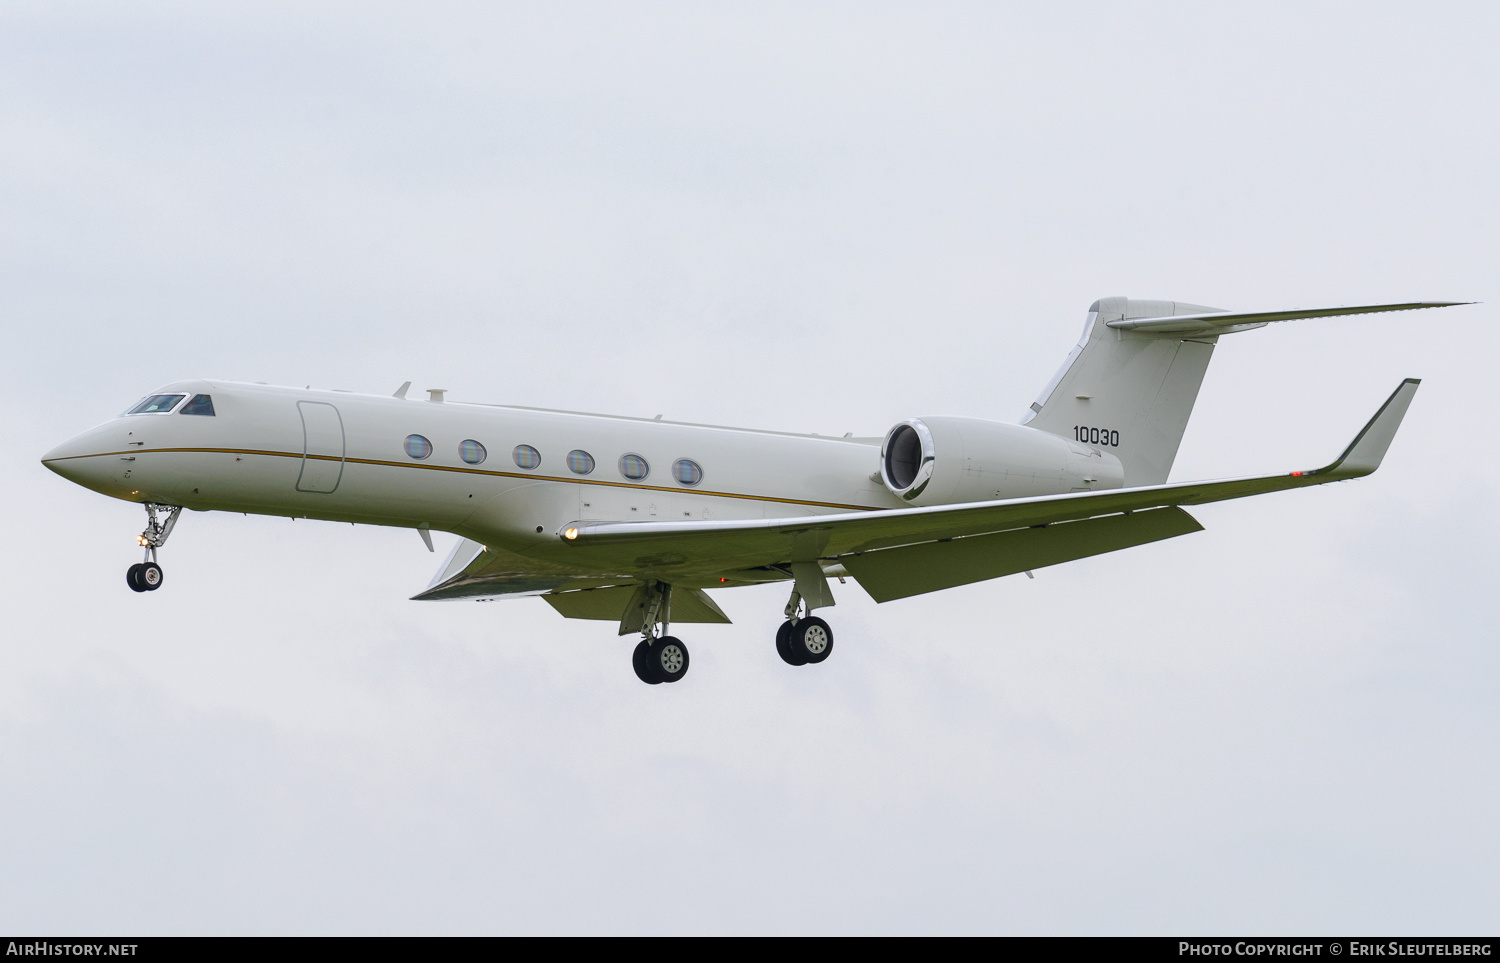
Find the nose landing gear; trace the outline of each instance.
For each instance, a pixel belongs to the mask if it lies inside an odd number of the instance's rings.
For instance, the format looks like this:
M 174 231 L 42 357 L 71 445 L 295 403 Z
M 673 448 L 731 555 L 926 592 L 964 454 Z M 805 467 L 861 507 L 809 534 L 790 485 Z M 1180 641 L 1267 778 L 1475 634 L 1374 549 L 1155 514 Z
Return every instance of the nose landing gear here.
M 147 503 L 145 507 L 149 523 L 138 539 L 138 543 L 145 548 L 144 562 L 131 565 L 127 571 L 127 584 L 135 592 L 154 591 L 162 585 L 164 578 L 163 570 L 156 560 L 156 550 L 165 544 L 182 510 L 180 506 L 170 506 Z M 164 519 L 158 518 L 158 511 L 167 513 Z
M 164 576 L 161 567 L 154 562 L 132 564 L 127 571 L 127 582 L 130 588 L 136 592 L 153 591 L 161 586 Z

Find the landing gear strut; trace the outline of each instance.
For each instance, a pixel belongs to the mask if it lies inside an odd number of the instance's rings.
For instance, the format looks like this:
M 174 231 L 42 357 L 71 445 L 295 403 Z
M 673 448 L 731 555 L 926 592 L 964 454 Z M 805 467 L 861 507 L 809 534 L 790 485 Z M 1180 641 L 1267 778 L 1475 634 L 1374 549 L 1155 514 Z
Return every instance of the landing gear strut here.
M 145 507 L 149 523 L 138 539 L 138 544 L 144 547 L 144 561 L 129 567 L 127 571 L 127 583 L 132 590 L 137 592 L 154 591 L 160 587 L 164 579 L 164 573 L 156 558 L 156 550 L 165 544 L 182 510 L 180 506 L 170 506 L 147 503 Z M 158 511 L 166 513 L 164 520 L 158 517 Z
M 645 586 L 644 613 L 641 626 L 641 639 L 633 651 L 632 664 L 637 677 L 643 682 L 652 685 L 675 682 L 684 677 L 689 667 L 689 654 L 686 645 L 680 640 L 668 634 L 669 628 L 671 585 L 652 581 Z

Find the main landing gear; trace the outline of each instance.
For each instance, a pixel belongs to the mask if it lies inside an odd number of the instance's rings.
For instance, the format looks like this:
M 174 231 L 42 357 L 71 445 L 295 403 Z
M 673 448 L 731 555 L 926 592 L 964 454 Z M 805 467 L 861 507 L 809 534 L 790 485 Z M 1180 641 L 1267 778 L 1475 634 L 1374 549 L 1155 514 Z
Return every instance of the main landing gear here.
M 684 677 L 689 667 L 689 654 L 686 645 L 680 640 L 668 634 L 669 626 L 671 585 L 652 581 L 643 588 L 643 596 L 637 596 L 642 605 L 640 629 L 641 638 L 632 655 L 632 665 L 637 676 L 641 681 L 651 685 L 676 682 Z M 628 633 L 629 628 L 622 624 L 622 629 Z
M 649 685 L 678 681 L 685 676 L 689 666 L 688 648 L 681 640 L 669 634 L 672 586 L 665 582 L 649 581 L 638 588 L 628 605 L 620 626 L 621 636 L 639 630 L 640 638 L 632 653 L 632 666 L 638 678 Z M 811 614 L 812 608 L 833 605 L 832 599 L 826 588 L 814 595 L 819 583 L 808 585 L 810 598 L 794 588 L 785 610 L 786 620 L 776 632 L 777 654 L 789 665 L 798 666 L 821 663 L 831 655 L 834 640 L 832 629 L 826 621 Z
M 127 571 L 127 583 L 132 590 L 138 592 L 154 591 L 162 585 L 164 577 L 163 571 L 156 559 L 156 550 L 165 544 L 181 512 L 181 507 L 147 503 L 145 507 L 149 522 L 137 542 L 145 548 L 144 562 L 131 565 Z M 158 511 L 166 513 L 164 520 L 158 518 Z
M 653 685 L 665 682 L 677 682 L 684 676 L 689 666 L 689 653 L 684 643 L 672 636 L 661 636 L 640 641 L 633 652 L 632 663 L 636 674 L 641 681 Z
M 800 666 L 820 663 L 828 658 L 832 651 L 833 637 L 831 628 L 825 620 L 815 616 L 805 616 L 795 621 L 789 619 L 779 627 L 776 636 L 776 649 L 783 661 L 792 666 Z
M 776 635 L 776 651 L 783 661 L 792 666 L 799 666 L 821 663 L 831 655 L 833 644 L 833 634 L 830 626 L 825 620 L 811 615 L 804 605 L 804 601 L 799 592 L 794 590 L 786 610 L 787 619 L 778 629 Z

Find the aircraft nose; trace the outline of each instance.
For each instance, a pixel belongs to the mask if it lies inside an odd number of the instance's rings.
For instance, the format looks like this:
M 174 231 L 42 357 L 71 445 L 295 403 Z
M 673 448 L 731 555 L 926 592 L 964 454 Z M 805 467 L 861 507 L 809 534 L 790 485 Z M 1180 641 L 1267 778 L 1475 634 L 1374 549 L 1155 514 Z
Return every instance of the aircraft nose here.
M 110 467 L 103 456 L 110 450 L 102 428 L 96 428 L 78 435 L 61 443 L 44 454 L 41 459 L 43 465 L 68 480 L 92 488 L 105 479 Z

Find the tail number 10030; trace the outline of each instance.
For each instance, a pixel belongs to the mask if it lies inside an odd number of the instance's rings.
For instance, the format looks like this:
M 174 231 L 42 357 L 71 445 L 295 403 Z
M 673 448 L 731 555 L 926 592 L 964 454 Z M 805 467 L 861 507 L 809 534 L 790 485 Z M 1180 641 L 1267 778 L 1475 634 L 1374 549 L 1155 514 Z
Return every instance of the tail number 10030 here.
M 1120 435 L 1118 431 L 1101 428 L 1075 426 L 1075 440 L 1084 443 L 1114 447 L 1118 447 L 1120 442 Z

